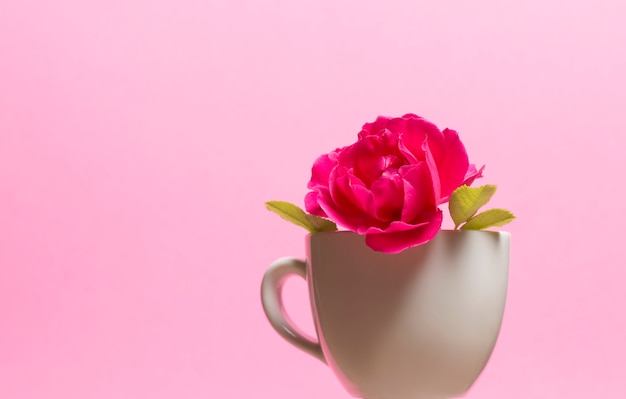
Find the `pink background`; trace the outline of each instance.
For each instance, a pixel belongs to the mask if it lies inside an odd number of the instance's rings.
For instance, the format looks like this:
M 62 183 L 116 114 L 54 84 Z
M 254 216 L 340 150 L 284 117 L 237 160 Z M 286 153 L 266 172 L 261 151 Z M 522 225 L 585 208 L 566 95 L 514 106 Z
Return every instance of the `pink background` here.
M 0 397 L 4 399 L 57 398 L 212 398 L 311 399 L 348 397 L 330 372 L 316 360 L 289 346 L 268 326 L 259 303 L 259 284 L 266 266 L 277 257 L 303 254 L 304 231 L 265 211 L 263 201 L 279 198 L 301 204 L 315 156 L 354 141 L 361 125 L 380 114 L 397 115 L 411 111 L 459 131 L 473 162 L 487 165 L 484 182 L 500 185 L 493 204 L 513 209 L 519 218 L 507 228 L 512 234 L 510 295 L 501 336 L 491 362 L 466 398 L 496 399 L 625 397 L 626 353 L 624 215 L 626 67 L 626 4 L 621 0 L 437 1 L 211 0 L 5 1 L 0 2 Z M 287 287 L 288 308 L 298 322 L 313 331 L 303 281 L 292 281 Z

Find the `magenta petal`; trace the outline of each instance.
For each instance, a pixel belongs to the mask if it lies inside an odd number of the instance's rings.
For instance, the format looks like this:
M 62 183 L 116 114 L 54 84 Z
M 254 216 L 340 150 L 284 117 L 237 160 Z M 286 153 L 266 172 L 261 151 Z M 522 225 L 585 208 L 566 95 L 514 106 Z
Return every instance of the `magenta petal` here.
M 374 207 L 372 195 L 365 185 L 352 175 L 343 167 L 338 167 L 331 172 L 329 198 L 323 197 L 318 197 L 318 201 L 320 206 L 332 220 L 351 230 L 355 231 L 362 226 L 370 226 L 373 224 L 378 224 L 376 220 L 372 218 L 374 211 Z
M 441 196 L 442 202 L 446 200 L 454 190 L 462 184 L 469 166 L 468 157 L 464 146 L 460 140 L 458 134 L 453 130 L 445 129 L 443 133 L 445 138 L 445 154 L 443 159 L 438 165 L 439 174 L 441 185 Z
M 346 149 L 340 156 L 340 161 L 342 165 L 348 165 L 352 166 L 355 175 L 363 182 L 368 185 L 372 183 L 379 177 L 382 172 L 383 165 L 381 161 L 381 152 L 384 153 L 381 149 L 381 137 L 375 136 L 369 136 L 360 140 Z
M 411 113 L 407 113 L 402 116 L 403 119 L 415 118 L 413 119 L 423 119 L 423 118 L 415 114 Z
M 431 151 L 436 162 L 443 156 L 444 138 L 437 126 L 423 118 L 408 113 L 405 117 L 393 119 L 389 124 L 389 129 L 398 132 L 400 139 L 398 145 L 400 150 L 410 162 L 414 163 L 425 160 L 425 156 L 422 145 L 425 140 L 429 141 Z
M 307 193 L 305 197 L 305 208 L 308 213 L 322 217 L 327 217 L 326 213 L 323 210 L 320 206 L 318 201 L 318 197 L 320 194 L 316 191 L 312 191 Z M 327 189 L 321 189 L 327 191 Z
M 426 163 L 421 162 L 418 164 L 404 166 L 400 168 L 399 173 L 403 180 L 404 188 L 404 199 L 401 217 L 402 222 L 410 223 L 423 211 L 424 207 L 428 204 L 434 207 L 436 205 L 429 171 Z
M 337 168 L 331 173 L 331 177 L 329 187 L 330 196 L 337 209 L 338 209 L 346 213 L 354 213 L 362 211 L 354 206 L 355 205 L 351 198 L 346 195 L 346 192 L 349 192 L 349 179 L 346 174 L 345 168 Z
M 329 182 L 329 177 L 332 170 L 338 163 L 337 158 L 337 150 L 331 153 L 322 155 L 316 159 L 312 168 L 312 174 L 311 179 L 307 187 L 312 188 L 318 186 L 328 186 Z
M 390 227 L 388 232 L 370 234 L 366 234 L 365 242 L 367 246 L 376 251 L 388 253 L 398 253 L 404 250 L 424 243 L 435 237 L 441 226 L 443 215 L 441 211 L 438 209 L 428 221 L 414 226 L 414 228 L 409 230 L 393 231 L 394 222 Z
M 462 184 L 469 186 L 473 183 L 475 179 L 483 177 L 482 172 L 484 171 L 485 165 L 484 165 L 478 170 L 477 170 L 475 165 L 474 164 L 470 164 L 465 176 Z
M 367 234 L 388 234 L 398 232 L 409 231 L 414 229 L 417 227 L 428 224 L 430 219 L 426 218 L 425 219 L 416 223 L 407 223 L 400 221 L 395 221 L 383 227 L 377 227 L 371 226 L 366 229 L 361 232 Z M 437 208 L 431 212 L 434 215 L 437 210 Z
M 378 116 L 374 122 L 364 124 L 361 131 L 358 136 L 360 140 L 365 136 L 372 135 L 376 135 L 384 131 L 388 122 L 392 118 L 384 116 Z
M 356 214 L 373 210 L 373 201 L 369 204 L 368 193 L 371 197 L 371 194 L 365 185 L 345 167 L 341 166 L 334 169 L 331 173 L 329 189 L 331 197 L 333 201 L 341 211 L 350 214 Z
M 410 164 L 415 164 L 423 161 L 422 156 L 422 152 L 420 152 L 416 155 L 410 150 L 407 148 L 403 140 L 400 140 L 398 144 L 399 149 L 402 154 Z
M 333 203 L 324 199 L 320 199 L 319 204 L 322 209 L 329 219 L 341 226 L 349 230 L 357 232 L 356 231 L 361 224 L 366 223 L 366 219 L 359 220 L 354 217 L 350 217 L 343 212 L 337 210 Z
M 352 174 L 348 174 L 348 186 L 345 192 L 346 196 L 362 211 L 370 215 L 375 215 L 375 208 L 373 194 L 365 185 L 365 184 Z
M 441 193 L 441 184 L 439 172 L 438 168 L 433 156 L 430 151 L 428 140 L 423 143 L 422 147 L 425 154 L 426 164 L 429 170 L 432 183 L 432 188 L 434 196 L 435 202 L 437 205 L 440 203 Z
M 396 217 L 398 217 L 404 203 L 404 188 L 402 178 L 396 173 L 385 173 L 371 185 L 371 190 L 375 207 L 375 214 L 378 219 L 389 221 Z
M 377 221 L 373 220 L 366 214 L 362 212 L 356 213 L 347 213 L 344 209 L 338 210 L 333 202 L 326 198 L 323 197 L 318 200 L 320 206 L 329 219 L 341 226 L 351 231 L 362 234 L 364 226 L 370 226 L 377 223 Z
M 336 187 L 336 178 L 331 179 L 330 191 L 322 189 L 316 199 L 319 206 L 326 216 L 336 223 L 350 230 L 355 231 L 361 226 L 369 224 L 369 217 L 363 212 L 354 206 L 350 200 L 346 198 L 342 191 Z M 332 173 L 336 174 L 337 170 Z

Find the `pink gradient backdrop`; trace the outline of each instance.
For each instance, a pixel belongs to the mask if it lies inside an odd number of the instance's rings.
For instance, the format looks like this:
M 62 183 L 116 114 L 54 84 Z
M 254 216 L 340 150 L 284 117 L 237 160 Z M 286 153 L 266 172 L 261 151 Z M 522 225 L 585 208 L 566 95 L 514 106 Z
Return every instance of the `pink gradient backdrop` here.
M 266 266 L 277 257 L 303 254 L 304 233 L 265 211 L 263 201 L 280 198 L 301 204 L 313 159 L 321 153 L 353 141 L 362 123 L 382 114 L 419 113 L 441 125 L 458 129 L 474 162 L 487 165 L 485 181 L 501 187 L 493 203 L 513 209 L 519 217 L 508 229 L 513 234 L 509 301 L 501 336 L 489 366 L 466 398 L 495 399 L 625 397 L 626 278 L 623 225 L 626 76 L 626 4 L 623 0 L 435 1 L 284 1 L 158 0 L 60 1 L 5 0 L 0 3 L 0 399 L 218 398 L 307 399 L 348 398 L 326 367 L 282 341 L 265 320 L 259 301 L 259 284 Z M 299 323 L 312 330 L 303 282 L 294 281 L 287 286 L 289 309 Z

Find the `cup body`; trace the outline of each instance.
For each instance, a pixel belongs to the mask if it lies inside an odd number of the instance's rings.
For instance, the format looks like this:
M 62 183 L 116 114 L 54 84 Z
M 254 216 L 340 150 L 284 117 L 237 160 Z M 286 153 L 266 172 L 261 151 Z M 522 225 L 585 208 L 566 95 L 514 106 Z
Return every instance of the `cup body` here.
M 369 399 L 443 399 L 463 394 L 468 390 L 484 368 L 494 348 L 502 321 L 507 290 L 510 235 L 504 232 L 470 231 L 442 231 L 428 243 L 394 254 L 376 252 L 365 246 L 364 237 L 351 232 L 318 233 L 307 236 L 307 279 L 317 334 L 325 360 L 347 390 L 354 396 Z

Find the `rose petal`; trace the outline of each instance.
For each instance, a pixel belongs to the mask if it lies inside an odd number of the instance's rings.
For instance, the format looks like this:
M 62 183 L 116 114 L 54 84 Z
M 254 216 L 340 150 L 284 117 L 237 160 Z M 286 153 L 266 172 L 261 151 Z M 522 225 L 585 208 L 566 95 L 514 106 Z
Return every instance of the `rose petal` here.
M 374 122 L 364 124 L 361 131 L 358 136 L 360 140 L 361 139 L 366 136 L 371 135 L 377 135 L 381 133 L 385 129 L 388 122 L 391 118 L 384 116 L 378 116 Z
M 322 155 L 316 159 L 313 165 L 312 170 L 312 175 L 307 187 L 312 188 L 318 186 L 323 186 L 327 187 L 329 183 L 329 177 L 332 170 L 338 163 L 338 153 L 343 150 L 338 149 L 330 153 Z
M 349 171 L 347 175 L 348 181 L 348 186 L 344 192 L 347 198 L 362 211 L 371 216 L 375 215 L 375 205 L 373 195 L 372 193 L 359 178 L 355 176 L 351 173 Z
M 349 179 L 347 176 L 347 171 L 345 167 L 338 167 L 331 172 L 331 176 L 329 184 L 329 190 L 332 201 L 340 211 L 348 213 L 357 213 L 362 211 L 355 206 L 353 199 L 347 196 L 345 192 L 349 192 Z
M 320 206 L 329 219 L 330 219 L 339 225 L 347 229 L 360 234 L 370 226 L 383 226 L 380 221 L 373 219 L 368 215 L 362 212 L 355 214 L 346 212 L 345 210 L 339 210 L 330 198 L 331 197 L 321 197 L 317 200 Z
M 438 163 L 438 167 L 441 184 L 441 199 L 444 203 L 453 191 L 462 184 L 469 167 L 468 157 L 464 146 L 460 140 L 456 130 L 445 129 L 443 133 L 445 137 L 445 155 L 441 162 Z
M 337 185 L 337 180 L 341 179 L 346 180 L 346 169 L 340 167 L 333 170 L 331 174 L 331 180 L 329 189 L 320 188 L 317 198 L 317 203 L 324 213 L 332 220 L 338 224 L 350 230 L 355 231 L 361 226 L 370 224 L 371 217 L 354 205 L 352 201 L 346 197 L 342 190 Z
M 368 187 L 372 185 L 382 174 L 387 168 L 397 168 L 405 163 L 405 159 L 399 151 L 397 147 L 397 142 L 394 138 L 385 134 L 381 136 L 366 136 L 344 150 L 339 155 L 338 161 L 341 165 L 349 168 L 352 167 L 355 175 Z
M 475 179 L 483 177 L 482 173 L 485 167 L 485 165 L 484 165 L 478 170 L 477 170 L 475 165 L 474 164 L 470 164 L 467 172 L 464 178 L 463 184 L 468 186 L 472 184 Z
M 373 216 L 375 212 L 372 194 L 359 179 L 353 176 L 345 167 L 341 166 L 332 170 L 330 178 L 329 197 L 318 197 L 318 201 L 320 206 L 329 216 L 333 220 L 354 231 L 363 226 L 380 225 Z
M 419 226 L 425 225 L 429 223 L 429 217 L 422 217 L 422 220 L 415 223 L 407 223 L 400 221 L 394 221 L 384 226 L 380 227 L 375 226 L 371 226 L 361 231 L 364 234 L 389 234 L 391 233 L 408 231 L 412 230 Z M 429 212 L 431 213 L 425 215 L 435 214 L 436 209 Z
M 385 149 L 381 145 L 381 138 L 377 136 L 367 136 L 355 143 L 345 155 L 342 160 L 342 164 L 353 166 L 355 175 L 360 179 L 368 186 L 372 184 L 382 173 L 382 168 L 381 155 L 385 153 Z
M 432 184 L 432 188 L 435 201 L 437 205 L 440 203 L 441 191 L 441 184 L 438 167 L 430 150 L 429 144 L 427 138 L 423 143 L 422 148 L 425 154 L 426 164 L 429 170 Z
M 402 118 L 408 119 L 413 118 L 413 119 L 420 118 L 422 118 L 421 117 L 415 114 L 411 113 L 407 113 L 403 115 Z
M 401 217 L 401 221 L 409 223 L 413 222 L 416 217 L 423 211 L 425 206 L 436 207 L 430 174 L 426 163 L 421 162 L 417 164 L 404 166 L 400 168 L 399 173 L 403 180 L 404 188 L 404 199 Z
M 410 162 L 414 163 L 425 160 L 425 156 L 422 146 L 423 141 L 428 139 L 435 160 L 439 160 L 443 154 L 444 138 L 437 126 L 425 119 L 412 114 L 408 114 L 401 118 L 395 118 L 388 123 L 388 129 L 399 134 L 399 148 L 404 155 Z
M 404 187 L 402 179 L 398 173 L 386 171 L 371 187 L 371 192 L 373 196 L 376 217 L 381 220 L 391 221 L 394 217 L 399 217 L 404 203 Z
M 307 193 L 305 197 L 305 208 L 308 213 L 322 217 L 327 217 L 326 213 L 323 210 L 319 205 L 318 198 L 321 194 L 317 191 L 312 191 Z M 322 188 L 318 191 L 328 191 L 326 188 Z
M 432 239 L 440 229 L 443 217 L 441 210 L 437 209 L 435 213 L 422 223 L 414 225 L 412 229 L 402 230 L 398 229 L 400 222 L 393 222 L 386 231 L 379 233 L 368 233 L 365 240 L 366 244 L 374 250 L 387 253 L 398 253 L 408 248 L 422 244 Z

